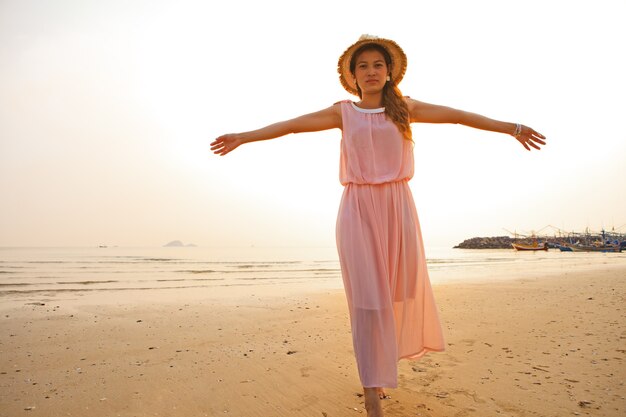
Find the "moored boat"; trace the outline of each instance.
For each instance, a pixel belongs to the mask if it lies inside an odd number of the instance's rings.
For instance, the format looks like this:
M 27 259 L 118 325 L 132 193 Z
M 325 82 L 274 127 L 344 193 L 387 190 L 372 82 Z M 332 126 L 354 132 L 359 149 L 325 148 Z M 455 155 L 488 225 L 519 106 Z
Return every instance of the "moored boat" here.
M 512 243 L 512 247 L 516 250 L 521 251 L 536 251 L 543 250 L 547 251 L 548 250 L 548 246 L 546 242 L 544 242 L 540 244 L 537 242 L 533 242 L 533 244 L 531 245 L 516 243 Z
M 622 248 L 618 245 L 586 245 L 575 244 L 568 246 L 575 252 L 621 252 Z

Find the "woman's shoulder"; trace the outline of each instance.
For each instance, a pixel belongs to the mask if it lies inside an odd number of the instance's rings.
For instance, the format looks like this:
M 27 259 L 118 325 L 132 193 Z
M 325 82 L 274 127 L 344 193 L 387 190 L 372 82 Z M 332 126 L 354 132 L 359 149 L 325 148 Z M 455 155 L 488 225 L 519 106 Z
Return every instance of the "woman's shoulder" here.
M 348 104 L 352 103 L 352 101 L 348 99 L 344 99 L 346 100 L 341 100 L 334 103 L 333 102 L 333 106 L 340 106 L 344 104 Z
M 403 96 L 409 110 L 409 112 L 413 112 L 414 111 L 419 107 L 420 101 L 417 100 L 407 95 Z

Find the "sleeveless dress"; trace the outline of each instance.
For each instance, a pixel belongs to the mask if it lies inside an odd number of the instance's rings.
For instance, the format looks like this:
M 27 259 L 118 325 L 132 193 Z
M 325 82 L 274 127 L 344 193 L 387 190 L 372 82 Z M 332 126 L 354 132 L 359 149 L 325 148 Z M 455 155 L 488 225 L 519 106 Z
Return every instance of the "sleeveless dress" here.
M 361 109 L 351 101 L 342 101 L 340 105 L 342 114 L 342 132 L 340 166 L 340 180 L 344 188 L 336 225 L 336 237 L 342 276 L 349 309 L 354 350 L 362 387 L 397 387 L 397 361 L 403 358 L 416 359 L 431 351 L 444 351 L 444 342 L 441 327 L 428 275 L 418 216 L 408 183 L 414 172 L 413 143 L 403 138 L 395 124 L 385 116 L 384 109 Z

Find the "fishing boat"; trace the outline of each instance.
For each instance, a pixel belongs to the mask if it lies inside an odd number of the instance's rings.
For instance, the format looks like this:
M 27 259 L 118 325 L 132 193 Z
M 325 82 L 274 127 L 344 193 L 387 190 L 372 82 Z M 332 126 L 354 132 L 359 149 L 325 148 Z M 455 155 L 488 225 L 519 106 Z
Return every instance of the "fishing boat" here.
M 621 252 L 622 249 L 620 245 L 587 245 L 576 244 L 567 246 L 575 252 Z
M 504 229 L 515 237 L 511 244 L 514 249 L 520 251 L 534 251 L 547 250 L 550 248 L 557 248 L 563 252 L 621 252 L 626 250 L 626 234 L 620 231 L 626 227 L 626 224 L 618 228 L 613 228 L 609 231 L 603 229 L 599 232 L 590 231 L 587 227 L 583 233 L 565 231 L 550 225 L 546 226 L 538 231 L 532 231 L 531 233 L 521 234 Z M 554 236 L 542 235 L 545 230 L 550 228 L 555 231 Z M 538 243 L 540 239 L 543 243 Z
M 515 250 L 520 251 L 538 251 L 543 250 L 547 251 L 548 250 L 548 246 L 546 242 L 544 242 L 540 244 L 539 243 L 535 241 L 532 245 L 523 244 L 519 243 L 512 243 L 512 246 Z

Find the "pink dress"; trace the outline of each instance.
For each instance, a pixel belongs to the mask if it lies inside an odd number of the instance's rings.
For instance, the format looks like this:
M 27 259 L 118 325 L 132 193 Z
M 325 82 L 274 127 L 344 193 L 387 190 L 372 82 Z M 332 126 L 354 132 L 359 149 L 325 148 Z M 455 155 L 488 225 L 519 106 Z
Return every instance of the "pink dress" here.
M 444 351 L 444 341 L 428 274 L 418 217 L 408 182 L 414 174 L 413 143 L 404 139 L 394 123 L 386 118 L 384 109 L 361 109 L 351 101 L 341 101 L 343 131 L 341 144 L 340 181 L 345 186 L 339 210 L 336 228 L 336 237 L 343 280 L 349 308 L 354 350 L 362 387 L 397 387 L 397 361 L 402 358 L 415 359 L 430 351 Z

